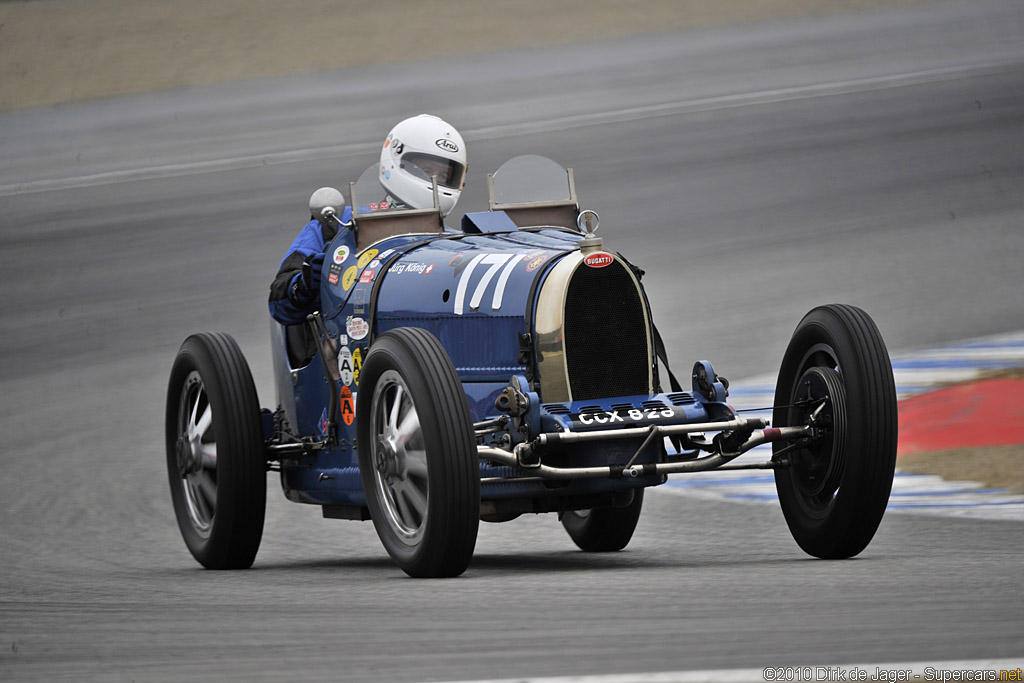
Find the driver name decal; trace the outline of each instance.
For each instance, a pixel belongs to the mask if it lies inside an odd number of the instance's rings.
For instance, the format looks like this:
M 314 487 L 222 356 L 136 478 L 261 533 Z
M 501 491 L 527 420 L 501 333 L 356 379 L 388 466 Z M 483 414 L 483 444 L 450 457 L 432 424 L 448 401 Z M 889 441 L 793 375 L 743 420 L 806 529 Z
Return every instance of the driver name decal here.
M 400 262 L 392 266 L 388 271 L 389 274 L 400 274 L 404 273 L 419 274 L 430 274 L 436 265 L 431 263 L 409 262 Z
M 613 262 L 614 258 L 612 255 L 605 252 L 595 252 L 584 257 L 583 263 L 589 267 L 594 268 L 602 268 L 608 266 Z

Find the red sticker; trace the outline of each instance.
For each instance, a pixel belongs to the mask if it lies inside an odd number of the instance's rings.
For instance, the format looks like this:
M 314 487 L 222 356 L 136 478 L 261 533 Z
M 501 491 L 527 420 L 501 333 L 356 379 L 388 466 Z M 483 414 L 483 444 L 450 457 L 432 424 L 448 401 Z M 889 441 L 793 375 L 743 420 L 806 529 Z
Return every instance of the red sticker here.
M 354 404 L 351 389 L 347 386 L 342 386 L 340 392 L 340 408 L 341 416 L 346 425 L 352 425 L 355 416 L 354 409 Z
M 608 266 L 614 261 L 614 257 L 612 255 L 605 252 L 596 252 L 586 256 L 583 260 L 584 264 L 592 268 L 602 268 Z
M 375 271 L 367 269 L 363 271 L 360 277 L 360 283 L 364 284 L 366 283 L 370 283 L 373 279 Z

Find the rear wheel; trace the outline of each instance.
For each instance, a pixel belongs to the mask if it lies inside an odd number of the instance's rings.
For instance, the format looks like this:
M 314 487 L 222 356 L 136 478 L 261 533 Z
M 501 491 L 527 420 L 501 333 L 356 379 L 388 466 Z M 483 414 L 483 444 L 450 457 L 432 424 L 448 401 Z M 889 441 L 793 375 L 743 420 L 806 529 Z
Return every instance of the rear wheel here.
M 447 577 L 462 574 L 471 560 L 478 531 L 480 511 L 479 463 L 467 399 L 455 369 L 438 340 L 422 328 L 399 328 L 381 335 L 373 344 L 363 364 L 357 412 L 360 471 L 370 513 L 380 539 L 392 559 L 411 577 Z
M 797 327 L 785 354 L 777 383 L 773 424 L 777 426 L 815 425 L 820 435 L 783 455 L 779 452 L 788 444 L 776 441 L 774 452 L 789 459 L 790 468 L 775 470 L 776 485 L 783 512 L 795 541 L 807 553 L 820 558 L 847 558 L 862 552 L 875 534 L 887 505 L 894 474 L 897 440 L 897 410 L 892 368 L 886 348 L 872 319 L 860 308 L 835 304 L 816 308 L 806 315 Z
M 182 345 L 172 367 L 168 388 L 165 430 L 167 464 L 173 505 L 183 539 L 196 560 L 209 569 L 247 568 L 252 565 L 261 541 L 266 506 L 266 464 L 259 407 L 255 387 L 248 365 L 234 340 L 226 334 L 205 333 L 189 336 Z
M 565 512 L 561 518 L 562 524 L 576 545 L 585 552 L 608 552 L 621 550 L 629 543 L 637 525 L 642 508 L 644 488 L 633 489 L 633 497 L 629 504 L 624 507 L 611 507 Z

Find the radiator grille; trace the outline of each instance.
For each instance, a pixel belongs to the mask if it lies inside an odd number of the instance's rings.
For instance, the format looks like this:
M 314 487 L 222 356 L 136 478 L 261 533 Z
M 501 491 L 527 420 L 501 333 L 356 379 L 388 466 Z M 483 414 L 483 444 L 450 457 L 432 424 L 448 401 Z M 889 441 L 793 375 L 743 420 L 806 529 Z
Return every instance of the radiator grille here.
M 568 286 L 564 316 L 564 341 L 567 368 L 573 400 L 583 400 L 649 393 L 650 363 L 646 331 L 645 307 L 639 291 L 625 266 L 617 261 L 603 268 L 592 268 L 582 265 L 576 269 Z

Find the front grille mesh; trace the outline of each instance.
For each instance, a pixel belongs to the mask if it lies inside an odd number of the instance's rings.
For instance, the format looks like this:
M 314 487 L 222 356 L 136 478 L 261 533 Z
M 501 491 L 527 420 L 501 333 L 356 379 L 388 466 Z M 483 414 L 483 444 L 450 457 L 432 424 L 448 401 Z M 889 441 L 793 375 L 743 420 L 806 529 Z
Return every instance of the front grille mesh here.
M 645 308 L 641 295 L 625 267 L 618 260 L 603 268 L 578 267 L 572 277 L 567 290 L 563 329 L 567 368 L 573 400 L 583 400 L 642 394 L 647 394 L 650 363 L 646 334 Z

